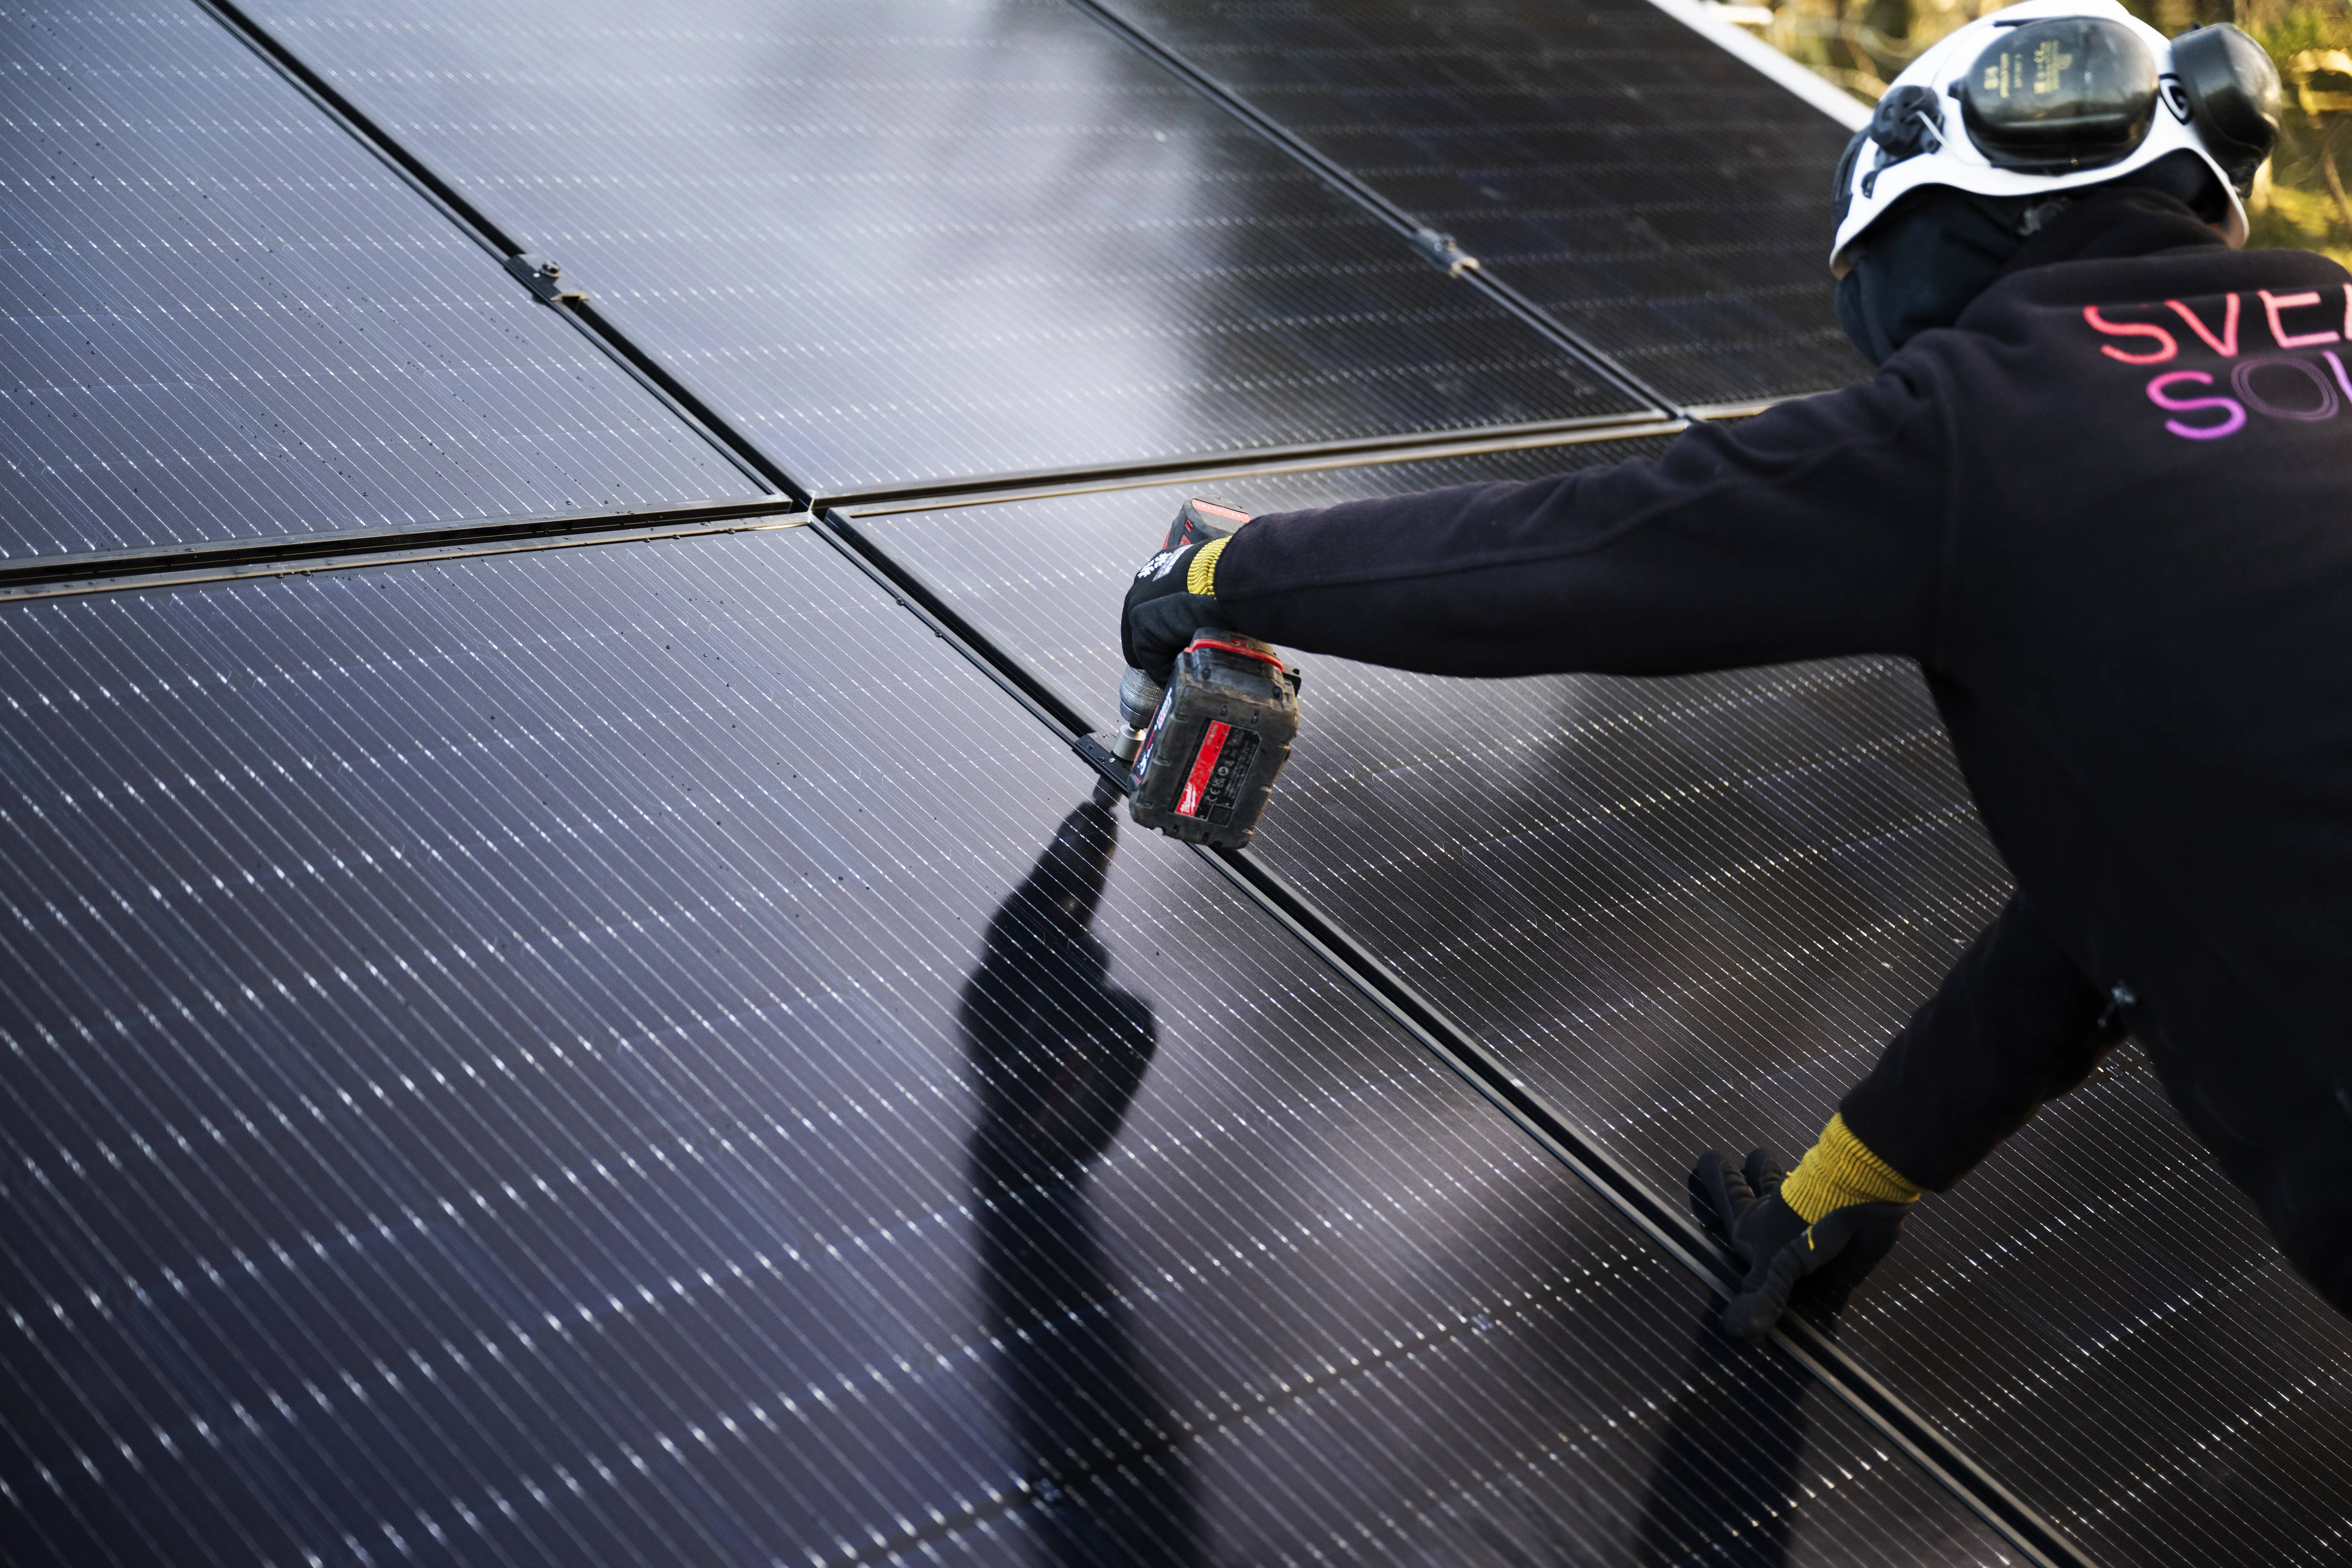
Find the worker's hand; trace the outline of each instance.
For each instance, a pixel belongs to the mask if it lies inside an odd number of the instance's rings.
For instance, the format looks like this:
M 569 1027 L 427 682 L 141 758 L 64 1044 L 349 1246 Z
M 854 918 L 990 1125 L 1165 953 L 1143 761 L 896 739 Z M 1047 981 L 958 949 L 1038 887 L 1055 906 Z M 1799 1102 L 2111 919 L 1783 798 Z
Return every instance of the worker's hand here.
M 1139 571 L 1126 598 L 1121 623 L 1121 650 L 1129 668 L 1141 670 L 1155 685 L 1165 686 L 1175 658 L 1202 627 L 1229 628 L 1218 612 L 1213 590 L 1215 556 L 1235 526 L 1249 520 L 1246 511 L 1208 496 L 1187 500 L 1164 538 L 1161 549 Z
M 1779 1194 L 1783 1173 L 1767 1150 L 1751 1151 L 1743 1168 L 1715 1150 L 1703 1154 L 1689 1182 L 1699 1217 L 1731 1247 L 1748 1267 L 1738 1292 L 1724 1309 L 1720 1321 L 1727 1335 L 1751 1343 L 1769 1335 L 1801 1285 L 1810 1304 L 1835 1310 L 1866 1273 L 1893 1248 L 1911 1205 L 1866 1202 L 1831 1211 L 1810 1226 Z
M 1213 595 L 1188 591 L 1192 563 L 1206 545 L 1196 543 L 1161 551 L 1139 571 L 1127 595 L 1120 628 L 1121 650 L 1129 667 L 1142 670 L 1153 682 L 1164 686 L 1171 674 L 1174 658 L 1203 626 L 1223 626 Z

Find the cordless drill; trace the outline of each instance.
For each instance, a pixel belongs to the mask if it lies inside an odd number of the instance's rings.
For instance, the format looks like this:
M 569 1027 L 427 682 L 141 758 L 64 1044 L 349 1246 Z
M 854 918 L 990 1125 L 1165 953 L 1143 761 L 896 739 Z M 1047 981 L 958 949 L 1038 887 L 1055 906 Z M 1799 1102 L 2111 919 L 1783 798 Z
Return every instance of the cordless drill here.
M 1219 626 L 1202 626 L 1177 658 L 1165 689 L 1139 668 L 1127 668 L 1118 691 L 1123 728 L 1100 739 L 1110 757 L 1127 766 L 1130 815 L 1135 822 L 1185 841 L 1236 849 L 1248 844 L 1297 731 L 1299 671 L 1285 665 L 1270 646 Z M 1249 515 L 1213 498 L 1187 500 L 1161 548 L 1170 552 L 1224 536 Z

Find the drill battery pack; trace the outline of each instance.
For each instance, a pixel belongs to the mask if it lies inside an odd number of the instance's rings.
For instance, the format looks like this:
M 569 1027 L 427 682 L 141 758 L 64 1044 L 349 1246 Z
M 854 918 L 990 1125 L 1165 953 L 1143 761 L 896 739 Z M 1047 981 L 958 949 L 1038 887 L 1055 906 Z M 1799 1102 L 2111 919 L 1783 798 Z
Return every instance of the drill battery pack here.
M 1186 841 L 1237 849 L 1248 844 L 1298 731 L 1300 676 L 1265 644 L 1227 631 L 1210 629 L 1200 632 L 1180 657 L 1136 756 L 1130 777 L 1130 812 L 1134 822 Z

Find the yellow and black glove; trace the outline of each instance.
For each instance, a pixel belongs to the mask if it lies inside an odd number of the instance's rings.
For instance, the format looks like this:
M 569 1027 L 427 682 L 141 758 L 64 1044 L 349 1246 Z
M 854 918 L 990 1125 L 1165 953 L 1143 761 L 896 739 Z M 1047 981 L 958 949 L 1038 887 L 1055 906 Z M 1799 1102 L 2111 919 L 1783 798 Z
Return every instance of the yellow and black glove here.
M 1785 1176 L 1767 1150 L 1752 1150 L 1742 1166 L 1715 1150 L 1703 1154 L 1689 1182 L 1698 1216 L 1747 1264 L 1746 1276 L 1719 1320 L 1728 1336 L 1753 1343 L 1768 1336 L 1802 1286 L 1809 1304 L 1833 1311 L 1894 1246 L 1920 1190 L 1879 1159 L 1845 1127 L 1842 1115 L 1833 1118 L 1794 1173 Z
M 1126 597 L 1120 626 L 1121 651 L 1129 668 L 1141 670 L 1155 685 L 1165 685 L 1176 657 L 1202 627 L 1225 627 L 1214 598 L 1214 567 L 1231 531 L 1211 518 L 1246 521 L 1246 514 L 1216 501 L 1196 499 L 1186 503 L 1159 552 L 1138 572 Z

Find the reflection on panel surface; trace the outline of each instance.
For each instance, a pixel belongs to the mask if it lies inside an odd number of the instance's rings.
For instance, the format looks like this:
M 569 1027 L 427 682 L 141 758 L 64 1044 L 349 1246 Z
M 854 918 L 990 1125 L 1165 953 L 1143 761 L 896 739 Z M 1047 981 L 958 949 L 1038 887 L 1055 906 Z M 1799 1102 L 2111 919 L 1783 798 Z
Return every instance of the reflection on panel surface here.
M 1792 1158 L 2005 894 L 2005 871 L 1980 833 L 1924 688 L 1908 661 L 1862 658 L 1675 679 L 1546 679 L 1480 682 L 1414 677 L 1306 656 L 1302 734 L 1255 843 L 1262 856 L 1660 1191 L 1677 1194 L 1700 1148 L 1769 1142 Z M 2337 1538 L 2351 1447 L 2352 1331 L 2288 1272 L 2247 1208 L 2179 1124 L 2134 1047 L 1949 1195 L 1930 1199 L 1840 1324 L 1844 1346 L 1948 1428 L 2003 1479 L 2110 1563 L 2317 1560 Z M 867 521 L 859 525 L 1035 667 L 1083 712 L 1108 719 L 1118 674 L 1115 616 L 1129 574 L 1157 542 L 1184 489 L 1108 493 Z M 1527 479 L 1625 453 L 1617 445 L 1216 482 L 1213 490 L 1255 513 L 1483 479 Z
M 564 267 L 643 345 L 688 378 L 804 482 L 820 491 L 1625 411 L 1630 402 L 1326 187 L 1300 165 L 1065 0 L 697 0 L 652 11 L 607 0 L 408 0 L 391 5 L 262 6 L 276 33 L 424 157 Z
M 16 7 L 0 23 L 0 69 L 8 83 L 0 151 L 0 555 L 19 556 L 681 503 L 757 493 L 757 488 L 221 26 L 190 4 Z
M 793 532 L 414 566 L 0 610 L 0 894 L 6 910 L 0 1225 L 12 1333 L 0 1450 L 15 1561 L 619 1563 L 1261 1563 L 1328 1556 L 1477 1563 L 1685 1559 L 1727 1541 L 1754 1562 L 1991 1562 L 1977 1527 L 1778 1357 L 1731 1350 L 1700 1329 L 1705 1297 L 1520 1134 L 1172 844 L 1117 827 L 1076 759 L 810 533 Z
M 1114 8 L 1432 226 L 1451 232 L 1488 268 L 1675 399 L 1700 404 L 1826 389 L 1868 374 L 1834 321 L 1828 270 L 1831 174 L 1848 133 L 1821 112 L 1644 0 L 1481 0 L 1437 6 L 1394 0 L 1109 0 Z

